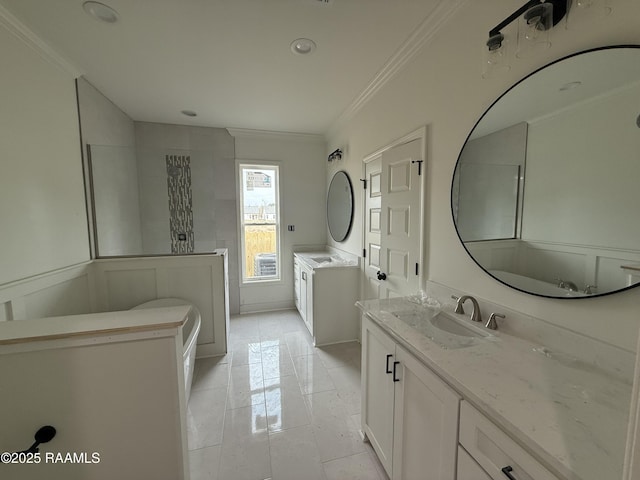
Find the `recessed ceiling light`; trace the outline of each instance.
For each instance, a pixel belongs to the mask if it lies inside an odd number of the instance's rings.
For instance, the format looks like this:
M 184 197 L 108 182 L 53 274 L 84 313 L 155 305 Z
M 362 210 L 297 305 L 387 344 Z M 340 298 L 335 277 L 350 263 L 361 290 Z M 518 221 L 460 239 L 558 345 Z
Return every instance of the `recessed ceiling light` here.
M 118 13 L 112 8 L 102 3 L 94 1 L 85 1 L 83 4 L 83 8 L 85 12 L 97 20 L 102 22 L 109 23 L 114 23 L 118 21 L 119 17 Z
M 582 85 L 582 82 L 580 81 L 573 81 L 575 82 L 570 82 L 565 84 L 560 87 L 559 91 L 565 91 L 573 89 L 578 87 Z
M 306 55 L 312 53 L 316 48 L 315 42 L 307 38 L 300 38 L 293 41 L 290 46 L 291 50 L 294 54 L 302 55 Z
M 196 117 L 197 115 L 198 114 L 194 111 L 190 110 L 182 110 L 181 113 L 186 116 L 191 117 Z

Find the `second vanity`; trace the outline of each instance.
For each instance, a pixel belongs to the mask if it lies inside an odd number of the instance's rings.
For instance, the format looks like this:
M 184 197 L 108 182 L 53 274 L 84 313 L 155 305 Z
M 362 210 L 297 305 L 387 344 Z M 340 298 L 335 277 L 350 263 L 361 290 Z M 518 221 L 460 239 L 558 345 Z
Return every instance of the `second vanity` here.
M 362 312 L 362 427 L 391 479 L 424 478 L 442 480 L 552 480 L 621 478 L 623 462 L 631 385 L 605 371 L 562 353 L 551 351 L 524 339 L 489 329 L 449 310 L 434 310 L 401 298 L 363 301 L 356 303 Z
M 317 250 L 315 251 L 299 251 L 294 254 L 294 289 L 295 305 L 313 338 L 316 346 L 356 340 L 358 336 L 358 311 L 354 305 L 359 291 L 359 263 L 357 257 L 343 252 L 339 253 L 333 250 Z

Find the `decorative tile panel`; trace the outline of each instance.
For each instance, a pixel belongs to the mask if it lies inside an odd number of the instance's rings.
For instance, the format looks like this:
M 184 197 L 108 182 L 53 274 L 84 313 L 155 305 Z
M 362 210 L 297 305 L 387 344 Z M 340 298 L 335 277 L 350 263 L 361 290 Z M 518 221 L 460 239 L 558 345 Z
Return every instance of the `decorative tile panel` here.
M 191 179 L 190 156 L 166 155 L 167 183 L 168 187 L 169 221 L 171 248 L 171 254 L 194 253 L 193 210 Z

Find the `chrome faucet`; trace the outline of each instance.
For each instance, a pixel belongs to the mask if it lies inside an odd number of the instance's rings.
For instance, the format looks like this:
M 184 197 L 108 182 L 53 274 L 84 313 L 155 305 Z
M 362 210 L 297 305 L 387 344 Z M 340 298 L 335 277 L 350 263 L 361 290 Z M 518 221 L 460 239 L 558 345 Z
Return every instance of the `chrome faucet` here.
M 488 321 L 485 326 L 486 327 L 493 330 L 497 330 L 498 329 L 498 325 L 496 321 L 496 316 L 497 318 L 506 319 L 505 315 L 497 313 L 491 313 L 490 317 Z
M 460 297 L 452 296 L 452 299 L 456 300 L 456 306 L 454 311 L 455 313 L 464 314 L 463 303 L 467 300 L 471 300 L 473 308 L 470 319 L 475 322 L 480 322 L 482 321 L 480 309 L 479 305 L 477 301 L 474 297 L 468 295 L 464 295 Z
M 570 281 L 561 279 L 562 278 L 557 278 L 558 283 L 557 284 L 558 287 L 561 288 L 568 290 L 572 292 L 577 292 L 578 290 L 576 284 Z

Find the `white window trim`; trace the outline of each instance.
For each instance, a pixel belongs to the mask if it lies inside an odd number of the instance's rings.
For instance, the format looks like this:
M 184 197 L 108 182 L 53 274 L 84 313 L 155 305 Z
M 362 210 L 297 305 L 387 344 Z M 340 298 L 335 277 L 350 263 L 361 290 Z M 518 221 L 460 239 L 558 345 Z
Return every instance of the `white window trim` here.
M 238 209 L 238 225 L 240 273 L 240 286 L 253 286 L 281 284 L 283 282 L 282 275 L 282 258 L 281 239 L 282 235 L 281 202 L 282 197 L 281 186 L 282 167 L 278 161 L 236 159 L 236 178 L 238 189 L 237 193 Z M 250 279 L 246 278 L 246 264 L 244 238 L 244 226 L 243 211 L 244 205 L 242 177 L 241 174 L 244 168 L 275 168 L 277 172 L 276 185 L 276 259 L 277 273 L 275 277 Z

